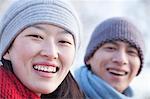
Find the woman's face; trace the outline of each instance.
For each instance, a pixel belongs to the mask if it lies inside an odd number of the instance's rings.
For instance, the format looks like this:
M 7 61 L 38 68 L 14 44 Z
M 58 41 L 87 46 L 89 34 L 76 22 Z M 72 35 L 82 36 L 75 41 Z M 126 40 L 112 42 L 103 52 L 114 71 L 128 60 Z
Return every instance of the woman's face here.
M 129 85 L 129 84 L 132 80 L 137 74 L 140 67 L 140 59 L 138 55 L 138 51 L 132 46 L 127 43 L 119 41 L 113 41 L 115 42 L 106 43 L 99 48 L 94 54 L 93 57 L 86 63 L 91 65 L 91 68 L 93 72 L 104 80 L 114 88 L 120 92 L 122 93 Z
M 63 29 L 56 26 L 50 25 L 39 24 L 39 25 L 32 26 L 26 29 L 17 36 L 13 43 L 13 44 L 6 54 L 4 55 L 4 59 L 10 60 L 12 63 L 13 70 L 16 75 L 23 84 L 28 88 L 39 95 L 42 93 L 50 93 L 54 91 L 61 83 L 64 79 L 69 71 L 74 59 L 75 50 L 75 46 L 73 36 L 69 33 Z

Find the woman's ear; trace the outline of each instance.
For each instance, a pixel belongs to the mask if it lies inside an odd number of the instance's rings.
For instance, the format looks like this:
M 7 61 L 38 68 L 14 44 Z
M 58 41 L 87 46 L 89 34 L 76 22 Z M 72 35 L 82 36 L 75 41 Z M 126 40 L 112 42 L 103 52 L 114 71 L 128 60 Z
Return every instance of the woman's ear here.
M 3 57 L 5 60 L 10 60 L 10 57 L 9 52 L 6 52 Z

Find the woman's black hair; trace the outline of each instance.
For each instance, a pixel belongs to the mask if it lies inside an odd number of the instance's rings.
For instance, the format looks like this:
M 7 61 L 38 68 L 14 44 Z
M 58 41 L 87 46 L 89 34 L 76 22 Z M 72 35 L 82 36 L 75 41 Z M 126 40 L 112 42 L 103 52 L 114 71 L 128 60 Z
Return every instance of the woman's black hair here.
M 12 72 L 13 74 L 13 70 L 11 62 L 9 60 L 5 60 L 2 56 L 2 60 L 1 60 L 4 68 Z
M 77 84 L 77 83 L 74 79 L 70 71 L 69 72 L 61 84 L 60 86 L 59 84 L 59 86 L 53 93 L 49 94 L 45 95 L 47 94 L 43 94 L 41 97 L 41 98 L 46 99 L 44 98 L 49 99 L 84 99 L 85 98 L 84 94 L 80 89 Z

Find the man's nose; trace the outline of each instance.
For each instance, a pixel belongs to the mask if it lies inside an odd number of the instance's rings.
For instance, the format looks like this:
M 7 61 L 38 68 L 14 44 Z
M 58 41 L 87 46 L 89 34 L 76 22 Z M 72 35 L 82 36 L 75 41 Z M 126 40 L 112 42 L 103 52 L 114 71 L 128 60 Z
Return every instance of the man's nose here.
M 112 60 L 114 61 L 112 62 L 118 63 L 120 65 L 124 65 L 128 64 L 128 57 L 127 53 L 123 50 L 121 50 L 117 51 L 114 55 Z

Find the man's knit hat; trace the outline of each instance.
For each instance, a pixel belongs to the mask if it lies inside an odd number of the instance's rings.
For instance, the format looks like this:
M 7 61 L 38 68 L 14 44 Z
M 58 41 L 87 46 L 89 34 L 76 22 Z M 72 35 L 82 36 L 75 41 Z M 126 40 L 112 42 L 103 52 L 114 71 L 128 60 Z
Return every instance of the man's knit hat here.
M 143 41 L 141 32 L 137 29 L 137 27 L 131 23 L 128 19 L 121 17 L 113 17 L 115 18 L 111 18 L 104 21 L 96 27 L 92 35 L 86 51 L 84 59 L 85 65 L 86 63 L 93 55 L 98 48 L 105 43 L 108 42 L 116 40 L 124 41 L 127 42 L 132 45 L 135 46 L 135 47 L 138 51 L 141 63 L 141 66 L 139 70 L 137 75 L 139 74 L 141 70 L 143 65 L 144 53 L 143 54 L 144 50 L 144 41 Z
M 23 30 L 28 27 L 36 24 L 43 23 L 55 25 L 60 27 L 68 31 L 73 35 L 75 42 L 76 48 L 80 47 L 79 46 L 80 24 L 79 19 L 75 11 L 70 4 L 62 0 L 18 0 L 17 2 L 13 3 L 13 4 L 8 10 L 2 20 L 0 26 L 0 60 L 2 59 L 2 55 L 8 50 L 8 48 L 17 35 Z

